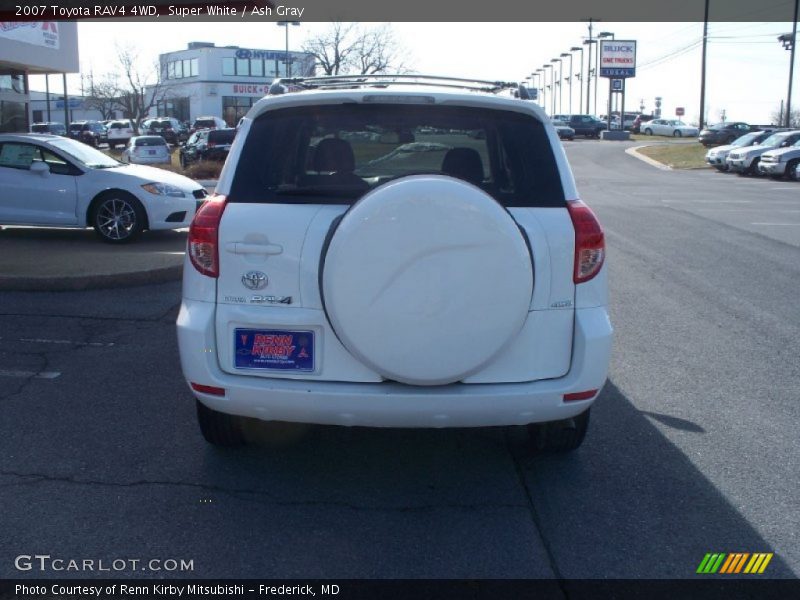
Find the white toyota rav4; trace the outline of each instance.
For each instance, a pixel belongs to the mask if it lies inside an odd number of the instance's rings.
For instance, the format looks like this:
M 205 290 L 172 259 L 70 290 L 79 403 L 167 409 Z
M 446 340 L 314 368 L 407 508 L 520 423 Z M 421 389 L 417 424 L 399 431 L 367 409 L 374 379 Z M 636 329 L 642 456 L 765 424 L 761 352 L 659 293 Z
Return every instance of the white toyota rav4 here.
M 612 335 L 608 314 L 604 235 L 592 211 L 579 200 L 572 175 L 555 130 L 539 105 L 513 97 L 505 84 L 439 78 L 374 76 L 297 79 L 274 84 L 270 94 L 252 107 L 239 130 L 214 195 L 199 208 L 190 229 L 183 284 L 183 300 L 177 322 L 182 371 L 196 398 L 200 430 L 212 445 L 243 444 L 246 419 L 376 427 L 455 427 L 529 425 L 539 448 L 568 451 L 580 446 L 588 425 L 589 409 L 607 378 Z

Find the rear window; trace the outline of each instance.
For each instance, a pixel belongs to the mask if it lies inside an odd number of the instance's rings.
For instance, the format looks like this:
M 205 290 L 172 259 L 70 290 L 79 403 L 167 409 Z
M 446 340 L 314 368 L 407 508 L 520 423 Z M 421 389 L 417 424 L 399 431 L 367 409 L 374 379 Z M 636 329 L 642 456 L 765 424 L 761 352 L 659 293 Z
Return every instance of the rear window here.
M 228 130 L 214 130 L 209 133 L 208 137 L 208 141 L 213 143 L 220 144 L 231 144 L 233 141 L 236 132 L 233 128 Z
M 197 129 L 208 128 L 216 128 L 216 122 L 212 119 L 199 119 L 194 122 L 193 128 Z
M 564 205 L 565 201 L 560 175 L 544 125 L 531 116 L 515 112 L 462 107 L 358 104 L 293 108 L 267 112 L 252 123 L 239 159 L 229 198 L 230 202 L 351 204 L 372 189 L 393 179 L 414 174 L 442 174 L 460 178 L 481 188 L 504 206 L 554 207 Z
M 135 146 L 166 146 L 166 141 L 162 138 L 158 136 L 152 136 L 150 137 L 142 137 L 136 138 L 135 142 Z
M 113 121 L 115 122 L 110 123 L 108 127 L 111 129 L 125 129 L 130 128 L 130 127 L 129 123 L 125 122 L 117 121 Z
M 46 133 L 50 131 L 50 127 L 47 125 L 33 125 L 31 129 L 33 133 Z

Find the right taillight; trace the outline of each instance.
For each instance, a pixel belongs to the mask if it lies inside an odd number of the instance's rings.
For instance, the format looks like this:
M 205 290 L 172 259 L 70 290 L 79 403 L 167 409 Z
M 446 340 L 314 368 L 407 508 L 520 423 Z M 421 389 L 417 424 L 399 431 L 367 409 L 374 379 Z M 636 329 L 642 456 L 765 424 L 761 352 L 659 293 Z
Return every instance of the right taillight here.
M 580 200 L 571 200 L 566 203 L 575 231 L 575 255 L 573 281 L 577 284 L 591 280 L 600 270 L 604 261 L 605 252 L 604 233 L 592 210 Z
M 201 274 L 216 278 L 219 274 L 219 261 L 218 238 L 219 226 L 226 203 L 226 196 L 217 195 L 209 197 L 198 209 L 190 226 L 188 238 L 188 251 L 191 263 Z

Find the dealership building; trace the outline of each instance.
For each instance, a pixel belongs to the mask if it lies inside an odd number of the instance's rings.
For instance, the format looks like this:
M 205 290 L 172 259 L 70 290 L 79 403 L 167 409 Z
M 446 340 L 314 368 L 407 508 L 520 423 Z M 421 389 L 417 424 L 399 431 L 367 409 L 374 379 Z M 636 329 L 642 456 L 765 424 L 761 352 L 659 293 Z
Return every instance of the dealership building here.
M 29 130 L 31 94 L 29 90 L 28 79 L 30 75 L 78 73 L 79 68 L 77 26 L 75 22 L 0 22 L 0 132 L 24 132 Z M 53 120 L 64 120 L 63 111 L 59 117 L 59 113 L 51 114 Z
M 156 96 L 155 113 L 159 116 L 174 117 L 181 121 L 191 121 L 200 116 L 215 116 L 223 118 L 230 126 L 234 126 L 256 101 L 264 96 L 273 80 L 279 77 L 313 75 L 315 61 L 312 55 L 300 52 L 288 52 L 281 50 L 250 49 L 236 46 L 216 46 L 212 43 L 200 42 L 190 42 L 187 49 L 161 54 L 159 60 L 162 76 L 160 86 L 151 86 L 148 91 Z

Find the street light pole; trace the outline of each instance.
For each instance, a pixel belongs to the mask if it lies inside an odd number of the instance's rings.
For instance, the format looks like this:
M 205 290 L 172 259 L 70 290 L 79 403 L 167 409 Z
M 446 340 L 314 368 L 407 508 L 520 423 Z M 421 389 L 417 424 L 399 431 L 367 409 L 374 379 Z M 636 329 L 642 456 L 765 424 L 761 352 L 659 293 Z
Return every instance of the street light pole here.
M 558 88 L 558 114 L 561 114 L 562 110 L 562 101 L 561 103 L 562 95 L 561 86 L 563 71 L 563 66 L 562 59 L 558 58 L 554 58 L 550 61 L 553 63 L 559 62 L 559 73 L 557 82 Z M 553 110 L 553 114 L 556 114 L 556 109 L 555 99 L 554 97 Z M 555 67 L 554 72 L 555 74 Z
M 573 67 L 573 57 L 571 53 L 563 53 L 559 56 L 563 57 L 567 57 L 570 59 L 569 74 L 567 78 L 569 85 L 569 106 L 568 111 L 571 115 L 572 111 L 572 89 Z
M 584 80 L 583 71 L 583 48 L 578 46 L 570 48 L 570 52 L 579 51 L 581 52 L 580 61 L 580 93 L 578 97 L 579 101 L 579 105 L 578 110 L 580 113 L 580 106 L 582 101 L 583 93 L 583 78 Z
M 285 56 L 286 74 L 286 78 L 291 77 L 292 73 L 292 67 L 291 69 L 292 62 L 289 55 L 289 25 L 295 26 L 299 26 L 301 22 L 295 21 L 277 21 L 276 23 L 277 25 L 285 28 Z
M 551 88 L 551 98 L 552 98 L 554 97 L 554 88 L 552 87 L 553 79 L 553 65 L 549 63 L 543 65 L 543 69 L 550 68 L 551 70 L 550 75 L 550 79 L 551 83 L 549 87 Z M 551 109 L 550 115 L 552 118 L 553 112 Z M 547 108 L 545 105 L 545 110 L 547 110 Z M 552 103 L 552 99 L 551 100 L 551 104 Z

